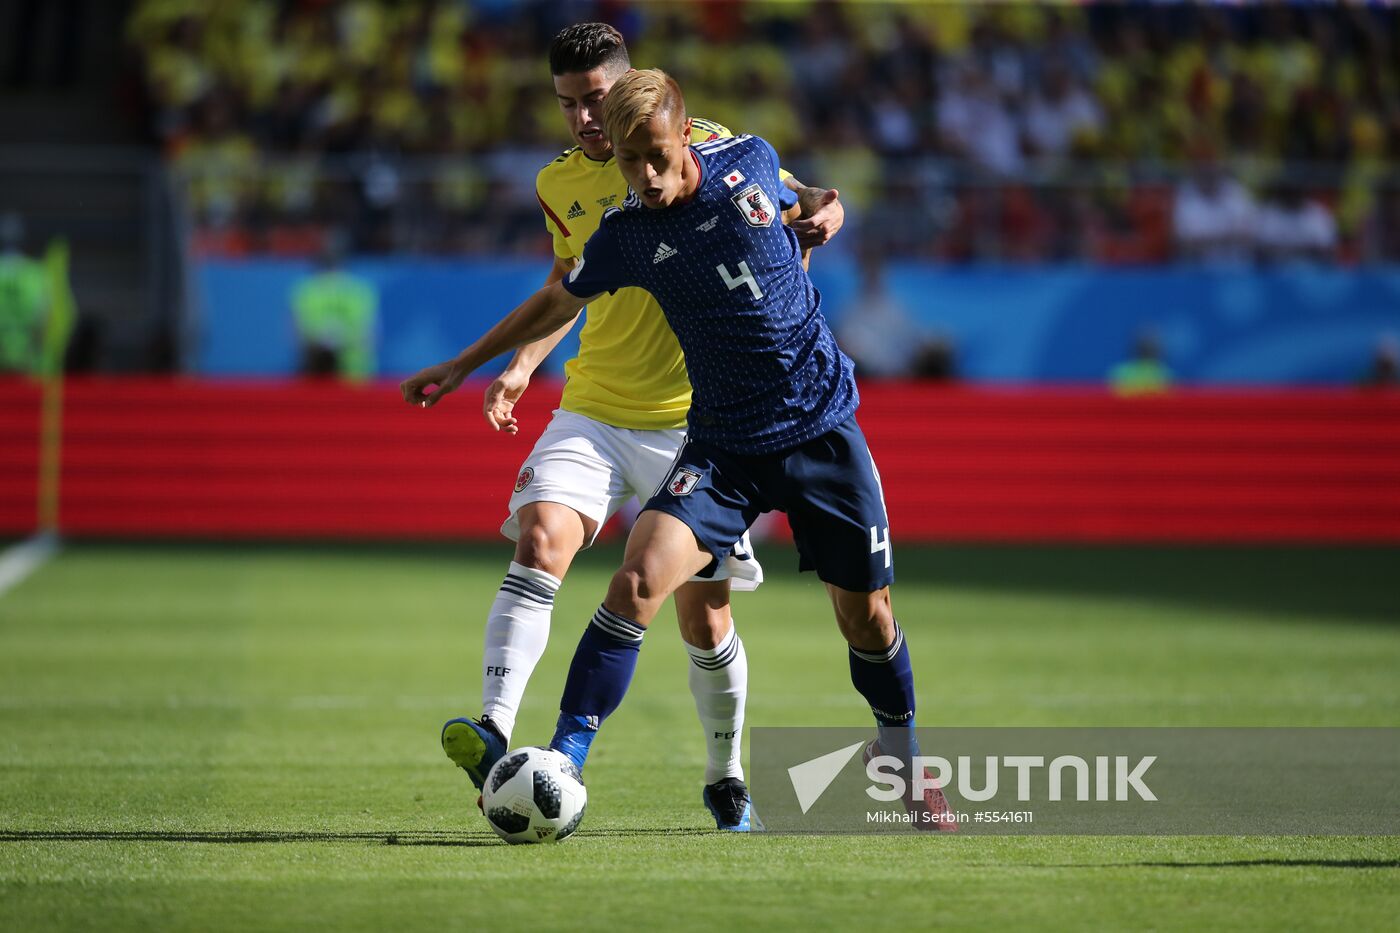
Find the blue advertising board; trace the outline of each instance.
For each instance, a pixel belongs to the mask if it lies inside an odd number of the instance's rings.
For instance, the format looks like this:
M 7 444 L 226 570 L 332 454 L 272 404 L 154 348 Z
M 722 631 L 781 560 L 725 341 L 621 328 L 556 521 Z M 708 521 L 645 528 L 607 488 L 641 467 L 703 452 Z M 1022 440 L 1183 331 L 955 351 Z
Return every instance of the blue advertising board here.
M 950 266 L 892 262 L 885 273 L 889 295 L 919 327 L 953 342 L 960 377 L 977 382 L 1085 384 L 1102 382 L 1111 368 L 1126 357 L 1139 333 L 1154 333 L 1178 382 L 1205 385 L 1320 385 L 1353 383 L 1363 374 L 1381 338 L 1400 334 L 1400 267 L 1349 269 L 1304 265 L 1265 269 L 1200 267 L 1110 268 L 1084 266 Z M 524 259 L 429 260 L 396 258 L 352 261 L 348 267 L 377 286 L 380 296 L 379 373 L 392 378 L 455 354 L 536 289 L 549 271 L 547 261 Z M 289 303 L 290 291 L 313 267 L 297 260 L 205 261 L 198 267 L 200 321 L 196 371 L 211 375 L 274 376 L 295 373 L 298 356 Z M 855 265 L 837 257 L 826 263 L 818 253 L 813 272 L 828 317 L 836 326 L 862 298 Z M 577 327 L 545 367 L 554 374 L 577 349 Z

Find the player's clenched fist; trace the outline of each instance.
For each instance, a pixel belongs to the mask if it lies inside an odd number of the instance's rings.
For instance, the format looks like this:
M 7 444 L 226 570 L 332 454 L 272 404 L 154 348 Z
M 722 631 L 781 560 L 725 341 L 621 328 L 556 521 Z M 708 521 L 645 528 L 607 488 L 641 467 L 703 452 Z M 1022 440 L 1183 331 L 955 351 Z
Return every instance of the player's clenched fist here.
M 799 219 L 793 221 L 789 226 L 797 236 L 800 248 L 809 249 L 824 245 L 840 230 L 844 222 L 844 207 L 839 200 L 839 192 L 835 189 L 825 189 L 813 187 L 805 187 L 797 190 L 801 211 Z
M 426 408 L 432 407 L 443 396 L 456 389 L 466 376 L 450 363 L 441 363 L 426 368 L 401 383 L 400 387 L 404 400 L 410 404 Z M 436 387 L 430 392 L 426 391 L 430 385 Z

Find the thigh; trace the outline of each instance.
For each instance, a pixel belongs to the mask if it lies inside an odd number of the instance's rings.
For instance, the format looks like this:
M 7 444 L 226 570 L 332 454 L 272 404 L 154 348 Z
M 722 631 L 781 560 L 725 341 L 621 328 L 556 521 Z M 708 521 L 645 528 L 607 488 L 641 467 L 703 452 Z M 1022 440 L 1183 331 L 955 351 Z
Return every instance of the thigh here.
M 815 570 L 822 581 L 848 591 L 867 593 L 882 589 L 894 580 L 888 519 L 878 472 L 855 418 L 789 453 L 784 462 L 784 488 L 789 491 L 785 504 L 803 570 Z
M 515 561 L 525 566 L 542 570 L 562 580 L 576 555 L 597 533 L 597 526 L 592 520 L 567 506 L 550 501 L 535 501 L 522 506 L 513 514 L 519 528 L 514 557 Z
M 519 510 L 526 505 L 538 502 L 558 503 L 578 512 L 595 534 L 626 498 L 626 483 L 622 466 L 615 460 L 615 450 L 619 446 L 612 434 L 621 430 L 574 413 L 559 410 L 522 465 L 509 504 L 510 515 L 502 527 L 502 534 L 516 541 L 520 535 Z M 584 545 L 593 541 L 590 534 Z
M 698 569 L 711 559 L 709 553 L 702 548 L 688 526 L 672 515 L 653 510 L 643 512 L 629 535 L 623 564 L 611 581 L 604 604 L 606 608 L 644 626 L 649 625 L 657 610 L 671 593 Z
M 690 528 L 699 544 L 723 564 L 735 551 L 736 544 L 744 539 L 747 528 L 759 514 L 772 508 L 743 464 L 718 449 L 700 442 L 688 441 L 680 450 L 670 471 L 645 506 L 645 510 L 664 512 L 679 519 Z
M 670 479 L 679 466 L 678 457 L 686 438 L 682 430 L 659 430 L 655 431 L 632 431 L 632 443 L 628 457 L 627 478 L 638 499 L 644 504 Z M 763 582 L 763 569 L 755 555 L 749 535 L 746 529 L 733 543 L 732 552 L 724 559 L 715 561 L 691 579 L 698 583 L 731 581 L 735 590 L 754 591 Z
M 653 510 L 643 513 L 629 534 L 624 555 L 623 567 L 641 571 L 653 591 L 663 599 L 684 583 L 708 559 L 707 552 L 697 541 L 686 525 L 670 515 Z

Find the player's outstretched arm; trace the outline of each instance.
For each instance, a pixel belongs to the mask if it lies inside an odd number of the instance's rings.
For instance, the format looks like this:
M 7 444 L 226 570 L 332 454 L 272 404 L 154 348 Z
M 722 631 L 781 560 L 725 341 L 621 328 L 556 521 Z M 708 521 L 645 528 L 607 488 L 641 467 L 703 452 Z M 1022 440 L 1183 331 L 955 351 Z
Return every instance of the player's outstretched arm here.
M 505 369 L 487 388 L 483 400 L 483 415 L 494 430 L 514 436 L 520 430 L 513 412 L 514 407 L 527 388 L 533 373 L 572 328 L 577 320 L 576 314 L 569 322 L 548 336 L 518 349 Z M 573 259 L 556 256 L 544 286 L 548 287 L 560 281 L 573 268 Z
M 452 360 L 429 367 L 402 382 L 400 387 L 405 402 L 426 408 L 432 407 L 445 395 L 457 389 L 468 375 L 485 363 L 503 353 L 548 336 L 575 317 L 591 298 L 579 298 L 566 291 L 559 281 L 538 291 Z
M 827 244 L 839 231 L 844 223 L 844 208 L 835 189 L 826 189 L 804 185 L 794 177 L 790 176 L 784 179 L 784 184 L 798 195 L 800 209 L 796 218 L 788 224 L 798 238 L 799 244 L 805 251 Z

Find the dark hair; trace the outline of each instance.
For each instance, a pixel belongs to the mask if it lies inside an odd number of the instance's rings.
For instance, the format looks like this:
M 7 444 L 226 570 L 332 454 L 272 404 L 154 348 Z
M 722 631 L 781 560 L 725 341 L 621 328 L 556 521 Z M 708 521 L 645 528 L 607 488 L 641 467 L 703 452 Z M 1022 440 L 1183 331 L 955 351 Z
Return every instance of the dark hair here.
M 624 71 L 630 67 L 630 61 L 623 37 L 617 29 L 605 23 L 594 22 L 577 24 L 567 27 L 556 35 L 549 47 L 549 65 L 553 75 L 591 71 L 602 66 L 608 66 L 609 70 Z

